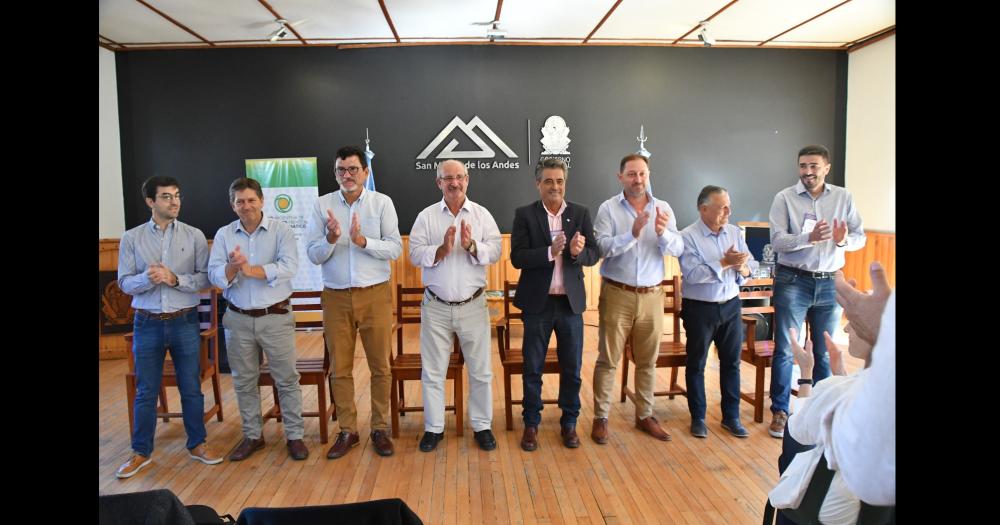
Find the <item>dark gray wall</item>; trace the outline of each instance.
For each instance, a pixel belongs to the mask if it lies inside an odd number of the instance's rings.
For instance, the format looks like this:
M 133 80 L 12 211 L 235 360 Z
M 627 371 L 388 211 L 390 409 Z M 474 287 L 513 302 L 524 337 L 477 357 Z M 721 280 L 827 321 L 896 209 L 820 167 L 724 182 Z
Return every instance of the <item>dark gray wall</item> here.
M 144 51 L 117 53 L 126 226 L 132 227 L 148 219 L 149 212 L 139 197 L 140 182 L 152 174 L 173 175 L 182 182 L 185 198 L 180 218 L 213 236 L 218 227 L 236 218 L 226 201 L 228 183 L 244 173 L 244 158 L 318 156 L 321 194 L 336 190 L 332 156 L 339 145 L 363 143 L 365 127 L 371 131 L 377 189 L 393 198 L 399 215 L 401 233 L 408 233 L 418 211 L 442 197 L 433 182 L 433 172 L 414 169 L 415 157 L 455 115 L 467 121 L 477 114 L 517 153 L 520 170 L 472 170 L 469 197 L 490 209 L 504 233 L 509 232 L 515 207 L 539 198 L 533 183 L 533 167 L 541 151 L 540 130 L 546 117 L 560 114 L 570 126 L 572 165 L 567 198 L 587 205 L 595 215 L 600 203 L 621 189 L 614 175 L 621 157 L 638 149 L 636 138 L 641 123 L 648 134 L 654 194 L 673 205 L 680 229 L 697 219 L 695 199 L 705 183 L 729 187 L 734 207 L 733 220 L 765 220 L 775 192 L 797 182 L 796 151 L 807 143 L 825 143 L 833 152 L 830 182 L 843 184 L 847 53 L 827 51 L 626 47 L 430 46 L 352 50 L 323 48 Z M 527 158 L 527 119 L 531 120 L 531 159 Z

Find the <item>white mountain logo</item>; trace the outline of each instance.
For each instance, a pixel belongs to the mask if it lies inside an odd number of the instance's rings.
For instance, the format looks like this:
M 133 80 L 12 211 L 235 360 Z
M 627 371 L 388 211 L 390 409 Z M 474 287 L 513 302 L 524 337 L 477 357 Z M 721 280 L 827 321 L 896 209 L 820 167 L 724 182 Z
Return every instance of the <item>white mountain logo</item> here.
M 417 159 L 426 159 L 457 126 L 475 145 L 479 147 L 479 151 L 454 151 L 459 142 L 453 138 L 449 143 L 435 158 L 440 159 L 481 158 L 495 158 L 495 151 L 473 130 L 477 128 L 498 147 L 508 158 L 517 158 L 516 154 L 476 115 L 467 125 L 456 115 L 427 146 L 418 156 Z

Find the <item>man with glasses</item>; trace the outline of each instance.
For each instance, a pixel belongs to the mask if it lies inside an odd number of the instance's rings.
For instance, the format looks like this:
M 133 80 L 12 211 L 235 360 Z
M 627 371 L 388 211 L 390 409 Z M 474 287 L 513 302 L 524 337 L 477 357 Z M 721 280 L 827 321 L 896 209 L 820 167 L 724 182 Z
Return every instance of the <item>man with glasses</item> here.
M 511 264 L 522 271 L 513 304 L 521 309 L 524 326 L 523 348 L 524 358 L 523 389 L 524 393 L 523 410 L 524 430 L 520 445 L 526 451 L 537 450 L 537 433 L 543 407 L 541 396 L 543 369 L 549 341 L 554 329 L 557 340 L 557 352 L 560 369 L 558 405 L 562 411 L 560 420 L 561 438 L 566 448 L 578 448 L 580 443 L 576 431 L 576 422 L 579 414 L 583 339 L 584 334 L 582 313 L 586 308 L 586 292 L 583 279 L 583 267 L 597 264 L 599 255 L 589 211 L 585 206 L 566 201 L 565 195 L 568 172 L 565 162 L 557 158 L 546 158 L 537 163 L 535 178 L 540 200 L 516 209 L 511 236 Z
M 353 374 L 356 338 L 360 333 L 371 376 L 370 388 L 371 408 L 370 414 L 371 442 L 376 453 L 385 457 L 393 454 L 393 444 L 390 439 L 390 403 L 391 381 L 390 360 L 393 318 L 390 261 L 400 257 L 402 246 L 397 216 L 392 200 L 384 194 L 365 190 L 365 181 L 369 175 L 366 155 L 359 147 L 345 146 L 336 151 L 335 174 L 340 191 L 328 193 L 317 200 L 306 232 L 307 256 L 312 262 L 321 266 L 324 285 L 321 297 L 326 344 L 332 358 L 334 373 L 330 380 L 340 428 L 336 441 L 326 455 L 331 459 L 342 457 L 359 443 Z
M 604 260 L 601 267 L 602 282 L 599 303 L 599 345 L 593 380 L 595 415 L 591 437 L 597 443 L 606 444 L 609 438 L 608 417 L 614 384 L 614 374 L 620 360 L 626 339 L 632 336 L 632 351 L 635 359 L 636 411 L 636 427 L 656 438 L 665 441 L 672 439 L 653 415 L 653 395 L 656 363 L 662 331 L 664 299 L 660 284 L 664 276 L 664 255 L 681 256 L 684 242 L 677 230 L 673 210 L 667 202 L 653 197 L 647 185 L 650 175 L 648 158 L 638 154 L 630 154 L 622 158 L 617 176 L 623 190 L 601 204 L 594 225 L 597 242 Z
M 177 220 L 181 203 L 180 184 L 173 177 L 153 176 L 142 184 L 142 194 L 152 213 L 150 221 L 125 232 L 120 242 L 118 284 L 123 292 L 133 296 L 132 306 L 135 310 L 133 349 L 137 385 L 134 403 L 134 424 L 131 443 L 132 455 L 116 472 L 117 478 L 129 478 L 150 463 L 156 424 L 156 405 L 161 386 L 164 361 L 168 347 L 175 368 L 189 453 L 191 458 L 207 464 L 217 464 L 224 460 L 209 449 L 203 416 L 204 400 L 200 382 L 200 334 L 198 314 L 199 291 L 208 286 L 207 274 L 208 250 L 206 238 L 200 230 Z
M 483 451 L 496 449 L 496 441 L 492 431 L 492 373 L 490 321 L 484 293 L 487 266 L 498 261 L 501 253 L 501 236 L 495 220 L 487 209 L 467 198 L 468 171 L 458 160 L 447 160 L 438 165 L 436 177 L 437 186 L 442 191 L 443 199 L 419 212 L 411 231 L 409 242 L 409 256 L 412 264 L 422 268 L 422 282 L 426 290 L 421 307 L 420 349 L 422 361 L 422 386 L 425 421 L 425 432 L 419 445 L 421 451 L 432 452 L 444 435 L 444 384 L 451 352 L 453 337 L 457 336 L 468 370 L 470 388 L 468 413 L 476 442 Z
M 731 201 L 725 188 L 709 185 L 701 190 L 696 203 L 701 218 L 681 231 L 685 249 L 679 260 L 683 277 L 681 317 L 685 327 L 687 363 L 685 370 L 688 406 L 691 417 L 691 435 L 701 438 L 707 437 L 704 373 L 709 348 L 714 340 L 720 363 L 719 369 L 721 392 L 722 428 L 739 438 L 749 437 L 749 433 L 739 421 L 740 385 L 740 355 L 743 339 L 743 333 L 739 287 L 758 265 L 751 255 L 738 227 L 728 222 L 731 212 Z
M 808 145 L 798 152 L 799 182 L 780 191 L 774 198 L 769 216 L 771 244 L 777 256 L 774 279 L 775 340 L 770 389 L 772 421 L 767 432 L 774 438 L 782 438 L 788 416 L 793 358 L 789 344 L 788 328 L 793 327 L 800 331 L 804 320 L 809 319 L 815 361 L 813 379 L 816 383 L 830 375 L 829 358 L 823 332 L 835 333 L 840 321 L 842 310 L 836 302 L 834 274 L 845 265 L 845 252 L 858 250 L 864 247 L 866 240 L 861 217 L 854 204 L 852 195 L 844 188 L 824 183 L 831 169 L 829 150 L 821 145 Z
M 241 176 L 229 186 L 229 201 L 239 219 L 217 230 L 208 263 L 209 278 L 213 284 L 222 289 L 229 306 L 222 320 L 234 387 L 242 421 L 243 438 L 230 455 L 231 462 L 243 460 L 266 445 L 262 436 L 262 418 L 258 383 L 261 351 L 266 355 L 278 394 L 288 453 L 295 461 L 308 458 L 308 449 L 304 443 L 300 375 L 296 370 L 295 321 L 290 299 L 292 292 L 292 279 L 298 270 L 298 250 L 293 231 L 286 223 L 263 216 L 263 193 L 260 182 Z

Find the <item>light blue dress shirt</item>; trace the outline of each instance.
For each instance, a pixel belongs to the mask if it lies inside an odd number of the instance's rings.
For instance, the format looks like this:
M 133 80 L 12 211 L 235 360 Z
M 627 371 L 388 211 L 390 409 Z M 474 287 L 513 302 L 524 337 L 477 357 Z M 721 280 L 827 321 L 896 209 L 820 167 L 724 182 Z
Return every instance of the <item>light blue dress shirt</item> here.
M 665 201 L 657 199 L 648 192 L 649 200 L 644 210 L 650 213 L 650 217 L 637 240 L 632 234 L 632 226 L 637 214 L 621 192 L 602 203 L 596 216 L 594 224 L 595 237 L 603 259 L 600 270 L 602 276 L 631 286 L 646 287 L 661 285 L 665 272 L 663 257 L 667 255 L 678 257 L 683 253 L 683 242 L 676 226 L 676 218 L 669 204 Z M 656 207 L 669 215 L 667 227 L 661 236 L 656 235 L 655 227 Z
M 685 250 L 679 260 L 683 279 L 682 298 L 711 302 L 718 302 L 730 300 L 739 295 L 739 286 L 748 279 L 740 274 L 735 267 L 722 268 L 721 262 L 727 250 L 735 244 L 737 251 L 750 254 L 746 264 L 752 272 L 757 269 L 758 263 L 753 257 L 740 233 L 739 227 L 725 223 L 716 235 L 703 221 L 699 219 L 681 231 Z
M 775 195 L 769 214 L 771 245 L 777 256 L 777 263 L 783 265 L 810 271 L 832 272 L 841 269 L 845 263 L 845 252 L 858 250 L 864 247 L 866 240 L 861 217 L 854 204 L 852 195 L 844 188 L 825 183 L 824 191 L 814 200 L 800 180 L 796 185 L 784 189 Z M 834 219 L 846 220 L 848 228 L 845 247 L 837 247 L 833 239 L 814 245 L 809 241 L 809 232 L 802 232 L 806 218 L 827 221 L 832 230 Z
M 163 231 L 151 220 L 125 232 L 120 241 L 118 269 L 118 285 L 123 292 L 133 296 L 131 307 L 158 313 L 168 313 L 199 305 L 198 291 L 209 286 L 207 273 L 208 251 L 206 238 L 201 230 L 174 219 Z M 151 282 L 146 272 L 151 263 L 163 263 L 177 276 L 178 285 L 174 288 L 164 283 L 157 285 Z
M 314 206 L 306 231 L 306 253 L 311 262 L 321 266 L 324 287 L 334 289 L 369 286 L 389 281 L 391 274 L 390 261 L 398 258 L 402 250 L 402 242 L 398 227 L 398 218 L 391 198 L 378 192 L 363 190 L 356 201 L 349 205 L 340 191 L 329 193 L 319 198 Z M 335 244 L 330 244 L 326 238 L 327 210 L 331 210 L 340 225 L 341 235 Z M 362 233 L 366 238 L 366 247 L 362 248 L 349 239 L 352 215 L 358 213 Z
M 298 269 L 298 256 L 296 240 L 292 229 L 285 223 L 265 216 L 252 235 L 246 232 L 239 219 L 219 229 L 215 236 L 208 265 L 209 280 L 216 286 L 223 289 L 223 297 L 240 309 L 259 309 L 268 307 L 289 297 L 293 290 L 291 282 Z M 237 245 L 252 266 L 262 266 L 266 276 L 265 280 L 250 278 L 238 273 L 231 282 L 227 280 L 225 269 L 231 251 L 235 250 Z

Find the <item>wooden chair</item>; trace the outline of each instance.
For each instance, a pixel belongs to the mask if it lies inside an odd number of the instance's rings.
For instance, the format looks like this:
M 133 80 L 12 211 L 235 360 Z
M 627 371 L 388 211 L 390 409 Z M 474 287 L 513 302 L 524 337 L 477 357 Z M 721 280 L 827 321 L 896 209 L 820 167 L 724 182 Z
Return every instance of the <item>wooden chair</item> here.
M 512 312 L 513 300 L 519 282 L 504 280 L 504 316 L 496 322 L 497 338 L 504 379 L 506 430 L 513 430 L 513 405 L 519 405 L 523 404 L 523 399 L 513 399 L 511 376 L 524 374 L 524 359 L 522 347 L 513 347 L 510 340 L 511 330 L 511 321 L 522 319 L 522 313 L 515 308 Z M 560 370 L 557 352 L 552 351 L 547 353 L 541 374 L 559 374 Z M 559 399 L 548 399 L 542 398 L 542 404 L 557 404 Z
M 204 312 L 206 307 L 209 317 L 208 326 L 199 333 L 201 338 L 199 355 L 200 367 L 199 379 L 202 384 L 207 380 L 211 380 L 215 403 L 204 414 L 204 422 L 209 421 L 214 414 L 219 422 L 223 422 L 223 415 L 218 356 L 218 290 L 213 288 L 201 291 L 202 298 L 199 312 Z M 166 386 L 177 387 L 177 379 L 172 360 L 167 358 L 164 363 L 163 374 L 159 396 L 160 403 L 157 407 L 157 416 L 168 422 L 172 418 L 179 418 L 183 416 L 182 412 L 170 412 L 167 401 Z M 130 434 L 134 427 L 134 404 L 137 388 L 134 354 L 131 350 L 134 334 L 130 333 L 124 337 L 130 348 L 127 354 L 129 367 L 125 377 Z
M 424 292 L 424 287 L 405 288 L 400 284 L 396 284 L 396 320 L 392 328 L 396 333 L 396 353 L 392 357 L 390 366 L 392 375 L 391 400 L 392 437 L 399 438 L 399 418 L 408 412 L 423 411 L 423 405 L 406 405 L 404 381 L 421 379 L 422 367 L 421 354 L 404 352 L 404 328 L 406 324 L 417 324 L 421 322 L 419 310 Z M 463 374 L 464 360 L 456 337 L 445 380 L 452 379 L 454 384 L 454 404 L 445 406 L 446 411 L 450 410 L 455 412 L 456 428 L 456 436 L 464 436 Z
M 746 329 L 746 334 L 741 353 L 741 360 L 755 366 L 755 375 L 754 390 L 752 394 L 740 392 L 740 397 L 751 404 L 754 408 L 754 421 L 758 423 L 763 422 L 764 402 L 767 393 L 764 389 L 765 374 L 766 368 L 771 367 L 775 345 L 773 334 L 770 339 L 757 340 L 756 335 L 758 319 L 750 316 L 750 314 L 773 314 L 775 310 L 773 305 L 765 306 L 743 306 L 742 311 L 742 319 Z M 749 299 L 769 299 L 773 297 L 772 281 L 768 279 L 759 281 L 748 281 L 741 287 L 740 296 L 741 301 Z
M 653 392 L 653 396 L 667 396 L 671 400 L 677 395 L 687 395 L 687 390 L 678 385 L 679 367 L 686 366 L 686 343 L 681 340 L 681 322 L 680 315 L 682 299 L 681 294 L 681 278 L 678 274 L 671 279 L 666 279 L 661 282 L 661 287 L 665 296 L 663 312 L 671 315 L 673 326 L 672 336 L 665 340 L 661 340 L 659 351 L 655 366 L 659 368 L 671 368 L 670 382 L 668 389 Z M 629 362 L 635 362 L 632 346 L 632 340 L 630 336 L 626 341 L 623 352 L 622 367 L 621 394 L 620 401 L 624 402 L 628 398 L 635 404 L 635 392 L 627 386 Z
M 328 443 L 328 421 L 337 419 L 333 393 L 329 383 L 332 367 L 329 349 L 324 333 L 323 338 L 323 357 L 301 358 L 296 359 L 296 369 L 300 375 L 300 386 L 312 385 L 317 387 L 318 411 L 302 411 L 302 417 L 319 417 L 321 443 Z M 274 404 L 272 408 L 262 415 L 264 420 L 273 418 L 280 422 L 282 418 L 278 390 L 270 371 L 269 365 L 265 362 L 260 366 L 259 386 L 271 386 L 273 395 Z M 319 301 L 321 291 L 294 291 L 291 297 L 293 311 L 322 312 L 322 307 Z M 310 330 L 323 327 L 322 317 L 318 320 L 308 319 L 296 320 L 296 329 Z

